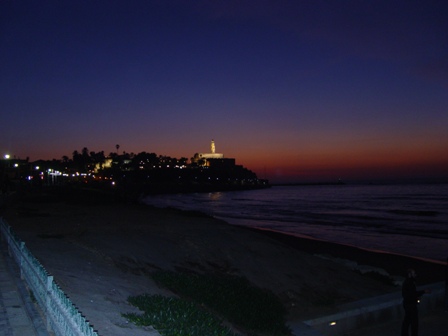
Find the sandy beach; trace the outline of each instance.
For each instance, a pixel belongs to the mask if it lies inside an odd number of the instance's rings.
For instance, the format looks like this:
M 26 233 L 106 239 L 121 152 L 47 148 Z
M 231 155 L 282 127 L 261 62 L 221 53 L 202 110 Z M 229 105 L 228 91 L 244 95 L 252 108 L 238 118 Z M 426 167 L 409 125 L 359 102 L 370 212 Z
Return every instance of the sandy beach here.
M 160 209 L 121 200 L 112 195 L 77 189 L 43 190 L 13 193 L 9 198 L 1 215 L 25 243 L 79 309 L 102 335 L 151 335 L 151 328 L 137 327 L 126 321 L 120 314 L 135 311 L 127 302 L 128 296 L 146 293 L 172 295 L 169 291 L 156 285 L 151 278 L 151 273 L 158 270 L 164 270 L 237 275 L 245 277 L 256 286 L 271 290 L 279 297 L 287 309 L 289 321 L 308 319 L 336 311 L 337 305 L 398 290 L 400 289 L 359 271 L 377 268 L 386 272 L 398 281 L 408 267 L 415 267 L 420 275 L 419 284 L 443 281 L 444 266 L 412 258 L 362 250 L 356 248 L 307 239 L 287 236 L 273 232 L 253 230 L 237 227 L 199 213 L 178 211 L 173 209 Z

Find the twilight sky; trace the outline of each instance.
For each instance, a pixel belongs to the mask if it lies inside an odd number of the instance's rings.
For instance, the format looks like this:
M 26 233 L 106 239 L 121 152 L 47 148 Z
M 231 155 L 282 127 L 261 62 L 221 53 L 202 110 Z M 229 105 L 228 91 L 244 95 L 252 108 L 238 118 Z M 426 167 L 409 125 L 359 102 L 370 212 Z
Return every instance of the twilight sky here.
M 215 139 L 217 151 L 274 182 L 323 180 L 430 177 L 448 179 L 448 1 L 297 1 L 260 0 L 132 1 L 24 1 L 2 0 L 0 7 L 0 152 L 31 160 L 61 158 L 85 147 L 92 151 L 114 152 L 117 143 L 122 151 L 138 153 L 143 151 L 176 157 L 191 157 L 198 152 L 209 152 L 210 140 Z

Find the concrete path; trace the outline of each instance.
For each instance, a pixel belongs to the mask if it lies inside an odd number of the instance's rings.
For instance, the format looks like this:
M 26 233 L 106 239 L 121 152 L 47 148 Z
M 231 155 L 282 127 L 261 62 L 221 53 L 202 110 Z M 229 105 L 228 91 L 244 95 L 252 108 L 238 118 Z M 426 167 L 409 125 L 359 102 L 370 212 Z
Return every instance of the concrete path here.
M 334 332 L 330 331 L 323 333 L 312 328 L 302 323 L 291 324 L 290 326 L 293 331 L 293 335 L 302 336 L 397 336 L 401 334 L 401 319 L 395 319 L 378 322 L 376 325 L 367 325 L 358 329 L 344 332 Z M 448 313 L 441 309 L 424 314 L 420 314 L 419 329 L 419 336 L 448 336 Z
M 338 314 L 320 317 L 313 320 L 293 323 L 290 324 L 294 336 L 396 336 L 401 334 L 401 327 L 403 315 L 403 309 L 401 303 L 401 293 L 397 292 L 340 306 L 341 310 Z M 444 293 L 444 283 L 438 283 L 421 287 L 430 289 L 433 293 L 427 294 L 422 299 L 422 303 L 419 309 L 419 336 L 448 336 L 448 311 L 445 311 L 443 303 Z M 333 327 L 331 321 L 335 322 Z
M 429 312 L 426 314 L 420 314 L 419 325 L 419 336 L 448 336 L 448 313 L 441 309 L 435 311 Z M 402 320 L 396 320 L 385 321 L 376 325 L 367 326 L 358 330 L 347 332 L 342 335 L 347 336 L 396 336 L 401 334 L 401 324 Z
M 46 330 L 44 323 L 40 315 L 31 301 L 30 295 L 27 290 L 23 282 L 19 276 L 17 266 L 13 264 L 14 262 L 6 253 L 4 246 L 4 242 L 0 241 L 0 332 L 0 336 L 46 336 L 50 335 Z

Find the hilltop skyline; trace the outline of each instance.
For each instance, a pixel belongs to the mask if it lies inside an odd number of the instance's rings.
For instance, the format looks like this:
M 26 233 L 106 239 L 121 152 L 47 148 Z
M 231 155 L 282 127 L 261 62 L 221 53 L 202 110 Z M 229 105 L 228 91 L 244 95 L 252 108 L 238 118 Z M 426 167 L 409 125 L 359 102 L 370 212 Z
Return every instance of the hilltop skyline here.
M 341 1 L 333 2 L 263 1 L 254 6 L 252 1 L 130 1 L 27 2 L 3 1 L 0 5 L 0 153 L 33 160 L 59 159 L 85 147 L 92 151 L 115 152 L 118 143 L 122 152 L 151 152 L 176 158 L 189 157 L 198 152 L 208 152 L 211 139 L 216 140 L 218 152 L 273 182 L 329 180 L 423 178 L 448 179 L 448 5 L 443 0 L 420 3 L 377 1 L 373 2 Z

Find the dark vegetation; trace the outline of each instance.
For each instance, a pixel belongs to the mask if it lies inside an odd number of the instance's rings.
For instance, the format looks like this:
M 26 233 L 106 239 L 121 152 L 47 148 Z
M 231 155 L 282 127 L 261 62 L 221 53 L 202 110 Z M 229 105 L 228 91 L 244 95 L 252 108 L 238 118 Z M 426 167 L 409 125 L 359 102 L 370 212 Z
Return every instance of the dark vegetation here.
M 286 310 L 278 299 L 272 292 L 255 287 L 244 278 L 225 275 L 181 273 L 173 272 L 156 272 L 151 276 L 160 285 L 167 288 L 180 297 L 175 299 L 144 295 L 129 298 L 129 302 L 145 312 L 141 315 L 135 314 L 124 314 L 129 320 L 141 325 L 152 325 L 164 335 L 233 335 L 230 329 L 224 326 L 222 321 L 226 321 L 248 335 L 288 335 L 291 331 L 285 326 L 286 316 Z
M 156 295 L 152 296 L 145 294 L 128 298 L 129 303 L 143 311 L 143 314 L 126 313 L 122 315 L 138 326 L 153 326 L 162 336 L 179 336 L 183 335 L 196 336 L 210 335 L 223 336 L 231 336 L 235 335 L 231 330 L 223 325 L 221 320 L 208 311 L 202 308 L 195 303 L 184 299 Z

